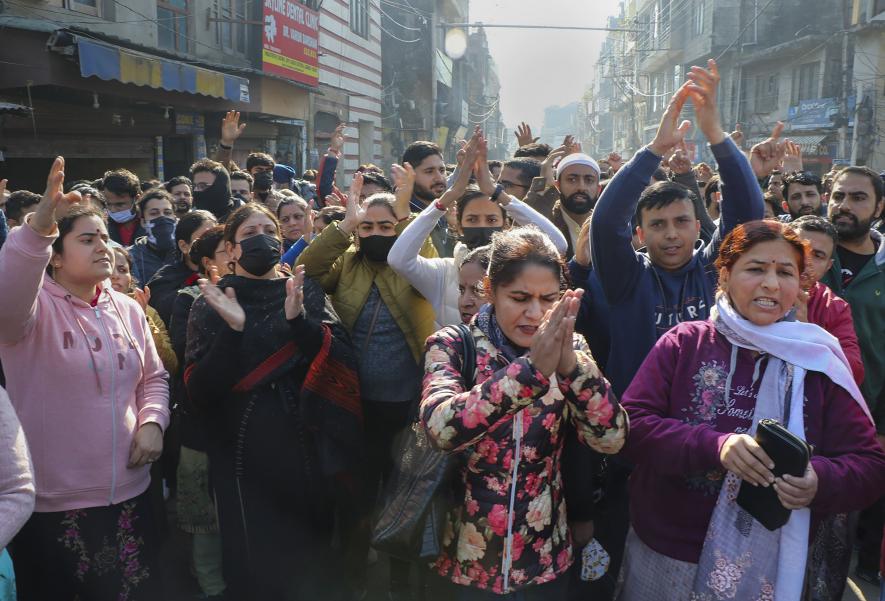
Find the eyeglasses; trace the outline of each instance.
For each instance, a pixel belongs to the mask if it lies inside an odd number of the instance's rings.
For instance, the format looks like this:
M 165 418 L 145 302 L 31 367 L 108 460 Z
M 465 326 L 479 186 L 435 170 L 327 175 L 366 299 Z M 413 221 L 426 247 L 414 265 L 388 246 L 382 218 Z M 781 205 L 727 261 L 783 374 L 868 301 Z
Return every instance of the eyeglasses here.
M 531 186 L 528 186 L 504 180 L 497 183 L 502 186 L 505 190 L 516 188 L 528 189 Z

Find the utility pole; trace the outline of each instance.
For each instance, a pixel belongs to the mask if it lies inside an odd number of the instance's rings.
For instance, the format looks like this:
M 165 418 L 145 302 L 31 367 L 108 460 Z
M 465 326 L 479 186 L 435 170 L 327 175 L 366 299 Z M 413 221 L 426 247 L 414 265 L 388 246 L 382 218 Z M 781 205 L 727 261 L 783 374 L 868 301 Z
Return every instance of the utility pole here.
M 843 22 L 842 45 L 842 79 L 839 116 L 840 116 L 840 126 L 838 129 L 838 138 L 839 158 L 845 159 L 849 156 L 850 150 L 848 144 L 848 123 L 849 119 L 848 112 L 848 100 L 851 84 L 851 77 L 853 70 L 847 69 L 848 61 L 849 36 L 848 31 L 850 18 L 848 0 L 843 0 L 842 4 Z M 858 126 L 855 120 L 855 128 Z

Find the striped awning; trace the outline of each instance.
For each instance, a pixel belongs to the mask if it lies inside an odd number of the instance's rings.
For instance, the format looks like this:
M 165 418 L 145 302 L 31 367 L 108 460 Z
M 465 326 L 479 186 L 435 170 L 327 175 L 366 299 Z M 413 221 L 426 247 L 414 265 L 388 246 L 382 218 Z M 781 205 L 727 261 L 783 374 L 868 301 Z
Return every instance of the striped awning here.
M 79 58 L 80 72 L 83 77 L 94 76 L 104 80 L 115 80 L 120 82 L 166 90 L 215 97 L 240 102 L 249 98 L 249 80 L 244 78 L 160 57 L 154 56 L 106 43 L 82 38 L 77 36 L 77 45 Z

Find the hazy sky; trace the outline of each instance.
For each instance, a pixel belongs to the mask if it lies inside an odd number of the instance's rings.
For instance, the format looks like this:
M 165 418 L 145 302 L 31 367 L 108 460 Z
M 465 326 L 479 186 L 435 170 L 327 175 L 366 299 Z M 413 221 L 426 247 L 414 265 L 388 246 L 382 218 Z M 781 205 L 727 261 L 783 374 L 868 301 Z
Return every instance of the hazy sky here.
M 523 119 L 530 124 L 537 135 L 543 122 L 543 108 L 553 105 L 563 105 L 580 99 L 591 77 L 605 31 L 578 31 L 486 28 L 490 51 L 497 65 L 501 81 L 501 104 L 505 125 L 512 129 Z M 618 0 L 470 0 L 470 21 L 487 23 L 582 26 L 605 26 L 607 16 L 618 14 Z

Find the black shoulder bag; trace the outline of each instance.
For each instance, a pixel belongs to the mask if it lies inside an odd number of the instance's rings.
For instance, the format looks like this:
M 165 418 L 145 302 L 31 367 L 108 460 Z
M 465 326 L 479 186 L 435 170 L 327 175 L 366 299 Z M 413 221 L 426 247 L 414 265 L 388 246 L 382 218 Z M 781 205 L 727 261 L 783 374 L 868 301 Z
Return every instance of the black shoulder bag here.
M 411 427 L 405 430 L 398 441 L 396 464 L 380 498 L 372 533 L 372 545 L 375 549 L 405 560 L 429 559 L 436 558 L 441 552 L 441 542 L 446 514 L 455 502 L 454 477 L 458 464 L 458 455 L 437 450 L 428 439 L 418 413 L 420 402 L 416 403 Z M 447 329 L 456 331 L 463 343 L 461 372 L 466 390 L 472 389 L 475 381 L 476 353 L 475 341 L 469 326 L 458 324 Z

